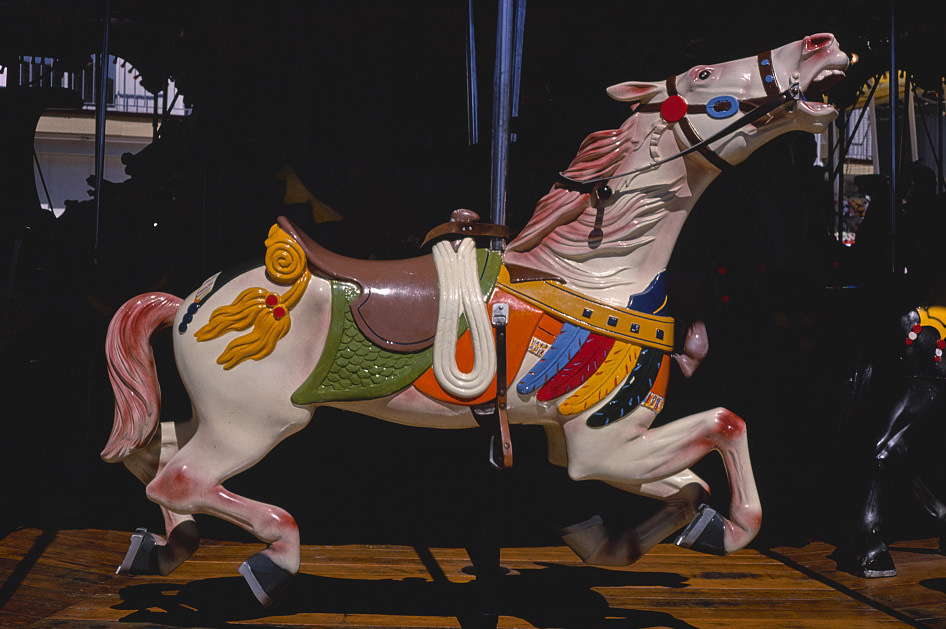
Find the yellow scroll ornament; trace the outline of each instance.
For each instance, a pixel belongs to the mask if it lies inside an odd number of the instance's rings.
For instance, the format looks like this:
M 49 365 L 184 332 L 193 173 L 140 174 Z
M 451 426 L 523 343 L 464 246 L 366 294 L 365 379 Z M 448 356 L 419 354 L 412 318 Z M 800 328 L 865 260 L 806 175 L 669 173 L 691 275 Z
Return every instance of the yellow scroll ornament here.
M 198 341 L 205 341 L 217 338 L 229 332 L 243 330 L 253 326 L 250 332 L 231 341 L 216 362 L 228 370 L 248 359 L 259 360 L 271 354 L 280 339 L 288 333 L 291 323 L 289 311 L 299 302 L 311 278 L 304 251 L 287 232 L 274 223 L 265 242 L 266 247 L 265 266 L 268 277 L 277 284 L 289 285 L 289 289 L 281 295 L 262 288 L 253 287 L 245 290 L 229 305 L 220 307 L 214 310 L 208 323 L 194 333 Z

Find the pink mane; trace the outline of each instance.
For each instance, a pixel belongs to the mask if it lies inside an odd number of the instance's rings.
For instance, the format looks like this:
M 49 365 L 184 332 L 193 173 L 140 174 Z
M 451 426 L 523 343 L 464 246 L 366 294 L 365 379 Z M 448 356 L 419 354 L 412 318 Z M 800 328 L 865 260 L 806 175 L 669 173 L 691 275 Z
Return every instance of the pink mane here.
M 558 227 L 574 221 L 586 211 L 595 207 L 591 193 L 573 191 L 556 184 L 538 203 L 531 219 L 516 238 L 508 246 L 506 250 L 524 252 L 533 248 Z M 637 116 L 630 116 L 619 129 L 597 131 L 586 137 L 573 161 L 563 173 L 567 177 L 580 181 L 613 175 L 626 156 L 630 147 L 629 143 L 636 128 Z

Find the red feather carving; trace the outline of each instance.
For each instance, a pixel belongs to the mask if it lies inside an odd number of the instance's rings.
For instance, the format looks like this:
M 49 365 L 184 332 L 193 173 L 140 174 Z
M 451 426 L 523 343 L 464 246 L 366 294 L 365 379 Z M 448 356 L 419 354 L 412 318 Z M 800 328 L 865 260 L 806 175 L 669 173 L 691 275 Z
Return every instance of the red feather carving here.
M 577 388 L 596 372 L 607 356 L 614 344 L 613 338 L 590 333 L 587 339 L 578 352 L 566 366 L 554 376 L 539 390 L 536 398 L 540 401 L 547 401 L 566 394 Z

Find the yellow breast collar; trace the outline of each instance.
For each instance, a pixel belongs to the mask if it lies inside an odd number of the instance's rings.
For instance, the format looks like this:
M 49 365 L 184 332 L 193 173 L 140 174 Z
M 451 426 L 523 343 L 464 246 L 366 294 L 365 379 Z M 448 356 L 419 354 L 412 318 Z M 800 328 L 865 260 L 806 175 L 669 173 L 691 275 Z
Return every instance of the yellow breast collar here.
M 592 298 L 573 290 L 562 283 L 554 280 L 538 280 L 513 283 L 505 266 L 501 270 L 497 285 L 507 292 L 555 317 L 601 335 L 669 352 L 673 350 L 674 328 L 674 319 L 618 307 Z

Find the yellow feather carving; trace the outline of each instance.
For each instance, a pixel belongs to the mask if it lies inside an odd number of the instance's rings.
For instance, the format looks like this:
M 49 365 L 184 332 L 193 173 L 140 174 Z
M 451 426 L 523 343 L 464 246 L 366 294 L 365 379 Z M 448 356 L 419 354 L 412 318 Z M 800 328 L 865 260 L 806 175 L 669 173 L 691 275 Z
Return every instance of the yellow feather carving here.
M 274 350 L 277 343 L 290 329 L 290 317 L 277 320 L 273 317 L 257 316 L 253 331 L 230 342 L 225 350 L 217 359 L 217 363 L 223 365 L 225 369 L 230 369 L 246 359 L 258 360 L 268 355 Z
M 559 405 L 559 412 L 565 415 L 578 414 L 589 408 L 615 389 L 631 371 L 637 362 L 641 350 L 641 346 L 616 340 L 614 345 L 605 360 L 596 372 L 570 396 Z
M 222 306 L 214 310 L 208 323 L 198 330 L 195 335 L 198 341 L 204 341 L 216 338 L 228 332 L 243 330 L 254 324 L 259 314 L 266 308 L 265 299 L 268 292 L 261 288 L 247 288 L 232 303 L 226 306 Z
M 267 248 L 265 262 L 267 275 L 276 283 L 291 286 L 282 296 L 262 288 L 253 287 L 242 291 L 231 304 L 216 308 L 211 315 L 209 322 L 194 334 L 198 341 L 205 341 L 217 338 L 229 332 L 244 330 L 252 325 L 253 329 L 246 334 L 231 341 L 216 361 L 226 369 L 230 369 L 248 359 L 259 360 L 269 355 L 275 348 L 277 343 L 290 329 L 289 311 L 299 302 L 311 278 L 304 251 L 289 235 L 277 225 L 273 225 L 265 244 Z

